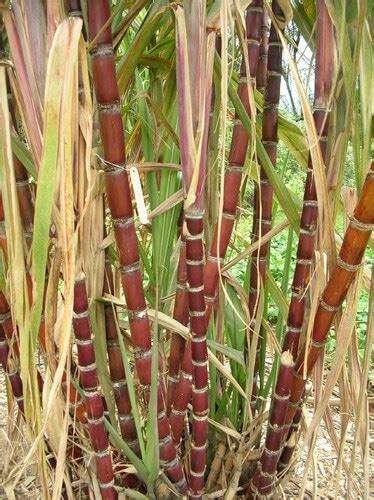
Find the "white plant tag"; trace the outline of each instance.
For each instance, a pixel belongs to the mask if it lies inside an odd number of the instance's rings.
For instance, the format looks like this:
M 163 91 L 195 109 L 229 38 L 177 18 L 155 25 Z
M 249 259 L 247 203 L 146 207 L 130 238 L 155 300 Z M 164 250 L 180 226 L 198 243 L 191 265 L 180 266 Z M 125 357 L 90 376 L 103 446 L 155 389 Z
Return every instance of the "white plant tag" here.
M 131 167 L 130 170 L 130 175 L 134 193 L 137 210 L 141 224 L 147 224 L 149 221 L 142 189 L 139 173 L 137 167 Z

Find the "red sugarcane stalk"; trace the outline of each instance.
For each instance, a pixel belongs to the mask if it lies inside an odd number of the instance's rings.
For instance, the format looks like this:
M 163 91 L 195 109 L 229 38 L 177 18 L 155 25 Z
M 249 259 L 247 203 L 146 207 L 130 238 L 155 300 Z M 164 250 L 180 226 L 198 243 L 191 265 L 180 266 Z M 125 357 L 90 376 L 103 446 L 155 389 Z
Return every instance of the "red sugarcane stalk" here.
M 303 345 L 296 361 L 285 425 L 290 427 L 299 408 L 305 389 L 306 381 L 322 351 L 330 328 L 336 313 L 340 308 L 347 294 L 349 288 L 357 272 L 361 266 L 361 261 L 371 234 L 374 229 L 374 161 L 373 159 L 363 187 L 362 193 L 345 234 L 337 262 L 322 296 L 315 316 L 310 345 Z M 282 458 L 283 466 L 286 461 Z
M 188 339 L 186 350 L 184 339 L 178 334 L 178 340 L 175 341 L 176 346 L 180 347 L 178 357 L 178 369 L 182 358 L 181 371 L 178 371 L 179 377 L 174 377 L 173 400 L 174 403 L 174 395 L 176 392 L 178 396 L 177 400 L 173 406 L 172 413 L 170 417 L 170 426 L 174 441 L 179 444 L 182 433 L 187 407 L 192 395 L 192 373 L 191 344 Z M 182 266 L 181 270 L 181 275 L 177 281 L 177 291 L 181 296 L 179 302 L 182 307 L 179 307 L 178 315 L 181 319 L 182 324 L 187 325 L 189 318 L 187 289 L 186 285 L 187 281 L 187 277 L 185 248 L 180 253 L 179 266 Z M 211 140 L 213 136 L 213 120 L 214 114 L 215 92 L 212 87 L 211 108 L 209 118 L 209 130 L 208 135 Z M 221 35 L 217 34 L 215 42 L 216 51 L 221 55 Z M 185 238 L 182 231 L 181 236 L 185 247 Z M 209 163 L 209 151 L 207 151 L 207 160 Z M 207 192 L 205 196 L 210 196 Z M 176 388 L 174 384 L 178 384 Z
M 115 402 L 118 410 L 118 416 L 122 438 L 139 457 L 140 451 L 136 428 L 132 414 L 130 401 L 122 356 L 118 340 L 115 313 L 112 304 L 105 304 L 104 308 L 105 320 L 106 341 L 108 354 L 109 368 Z M 112 268 L 108 254 L 106 252 L 105 266 L 104 289 L 104 293 L 113 293 L 114 288 Z
M 318 214 L 318 203 L 311 159 L 309 156 L 308 169 L 304 197 L 296 264 L 292 287 L 292 293 L 287 322 L 286 332 L 283 344 L 283 350 L 290 350 L 296 358 L 298 351 L 301 331 L 303 326 L 306 306 L 306 291 L 310 281 L 312 260 L 316 237 L 316 230 Z M 319 145 L 322 159 L 326 164 L 327 148 L 327 140 L 329 121 L 329 101 L 332 85 L 334 62 L 334 31 L 330 16 L 324 0 L 318 0 L 317 7 L 316 52 L 315 101 L 313 115 L 317 133 L 319 137 Z M 280 468 L 286 467 L 295 447 L 294 438 L 288 440 L 280 460 Z M 298 428 L 302 413 L 301 408 L 297 408 L 296 420 L 290 429 L 292 423 L 288 423 L 288 428 L 293 436 Z
M 279 26 L 271 25 L 268 47 L 268 62 L 262 126 L 262 139 L 265 149 L 274 168 L 276 168 L 278 136 L 278 111 L 282 73 L 282 45 L 277 31 L 284 28 L 284 18 L 283 13 L 277 1 L 273 0 L 272 5 L 273 14 Z M 255 225 L 254 238 L 259 239 L 271 230 L 272 216 L 273 189 L 264 169 L 260 168 L 260 182 L 255 194 L 255 206 L 254 221 Z M 259 247 L 258 252 L 252 256 L 250 275 L 249 304 L 249 312 L 252 319 L 252 326 L 254 326 L 257 311 L 260 287 L 264 288 L 266 276 L 267 259 L 270 243 L 268 242 Z M 257 379 L 259 364 L 259 354 L 260 346 L 257 345 L 252 392 L 252 412 L 255 412 L 255 398 L 257 391 Z
M 140 456 L 140 451 L 135 424 L 132 414 L 130 401 L 122 356 L 118 340 L 116 321 L 116 309 L 110 304 L 105 303 L 104 306 L 104 315 L 106 342 L 110 377 L 112 384 L 114 398 L 118 413 L 119 424 L 122 438 L 123 438 L 136 455 Z M 103 288 L 103 293 L 113 293 L 114 289 L 114 285 L 112 269 L 110 261 L 108 249 L 105 250 L 105 272 Z M 80 0 L 69 0 L 68 11 L 70 17 L 82 17 Z M 104 413 L 106 413 L 106 401 L 103 397 Z M 78 77 L 80 88 L 82 84 L 81 74 Z
M 286 416 L 292 379 L 294 371 L 294 366 L 292 354 L 288 351 L 284 351 L 281 356 L 279 373 L 269 418 L 269 422 L 265 444 L 261 457 L 254 475 L 247 490 L 247 496 L 250 498 L 256 498 L 262 495 L 267 495 L 271 492 L 274 482 L 283 434 L 283 429 Z
M 109 26 L 97 36 L 101 29 L 110 17 L 109 1 L 105 0 L 91 0 L 88 5 L 88 15 L 90 39 L 96 39 L 96 43 L 92 51 L 92 60 L 93 80 L 98 106 L 101 137 L 104 153 L 105 178 L 107 199 L 112 217 L 115 235 L 118 248 L 122 283 L 129 315 L 130 330 L 135 349 L 134 356 L 136 369 L 140 383 L 148 395 L 151 382 L 151 335 L 143 287 L 137 238 L 133 218 L 132 202 L 127 174 L 125 167 L 125 150 L 124 133 L 120 109 L 120 103 L 113 51 L 111 27 Z M 158 387 L 158 428 L 160 447 L 160 457 L 167 474 L 181 495 L 187 492 L 187 486 L 182 467 L 178 458 L 176 449 L 170 435 L 170 429 L 160 385 Z
M 176 445 L 180 443 L 188 405 L 190 403 L 192 394 L 193 367 L 192 362 L 191 341 L 188 339 L 184 352 L 179 375 L 178 383 L 175 389 L 175 396 L 170 416 L 170 426 L 173 439 Z
M 269 25 L 269 17 L 265 8 L 263 14 L 261 30 L 261 40 L 259 52 L 258 65 L 256 75 L 256 87 L 262 94 L 264 93 L 267 79 L 268 59 L 269 37 L 270 30 Z
M 286 469 L 291 460 L 293 453 L 297 443 L 296 437 L 299 430 L 300 423 L 302 418 L 302 404 L 300 403 L 296 410 L 292 423 L 284 426 L 283 437 L 283 442 L 286 436 L 287 440 L 284 444 L 283 450 L 280 456 L 278 463 L 278 469 L 277 467 L 279 473 Z M 305 396 L 301 395 L 301 402 Z
M 204 281 L 203 215 L 203 213 L 193 212 L 185 211 L 187 229 L 186 242 L 186 254 L 188 285 L 188 295 L 190 319 L 192 337 L 191 344 L 192 372 L 193 376 L 192 397 L 193 418 L 192 423 L 191 464 L 189 483 L 192 493 L 191 498 L 201 497 L 203 487 L 206 462 L 208 405 L 208 355 L 206 339 L 207 326 L 205 314 Z
M 86 406 L 89 433 L 94 451 L 96 467 L 99 485 L 101 493 L 103 499 L 117 499 L 117 493 L 114 487 L 114 478 L 112 461 L 107 433 L 104 422 L 104 409 L 102 397 L 98 390 L 98 380 L 94 347 L 88 309 L 88 300 L 84 278 L 75 281 L 74 292 L 74 311 L 73 324 L 78 353 L 78 361 L 80 373 L 80 382 L 84 392 L 84 398 Z
M 183 15 L 181 7 L 175 6 L 176 15 L 177 37 L 176 49 L 177 59 L 177 80 L 181 160 L 182 166 L 182 176 L 185 199 L 184 208 L 186 235 L 186 255 L 191 342 L 192 376 L 193 380 L 192 395 L 192 431 L 189 478 L 190 498 L 201 498 L 203 491 L 207 452 L 208 414 L 208 357 L 206 337 L 207 325 L 205 316 L 204 277 L 204 256 L 203 233 L 204 193 L 207 156 L 209 113 L 211 102 L 212 78 L 212 36 L 206 34 L 206 7 L 203 1 L 195 2 L 187 2 Z M 199 125 L 202 131 L 202 136 L 197 137 Z
M 73 383 L 70 381 L 69 388 L 69 397 L 71 412 L 79 422 L 86 423 L 86 418 L 85 414 L 86 410 L 84 403 L 79 393 Z M 46 327 L 44 314 L 43 313 L 41 320 L 38 334 L 39 342 L 43 352 L 47 354 Z M 33 282 L 30 273 L 26 272 L 26 278 L 30 303 L 32 302 Z M 67 374 L 65 369 L 62 376 L 62 383 L 61 383 L 63 391 L 66 395 L 67 391 L 66 387 L 67 385 Z M 40 392 L 42 390 L 43 381 L 40 372 L 37 373 Z M 45 309 L 45 304 L 47 287 L 44 287 L 43 308 L 43 312 Z M 72 360 L 72 370 L 74 371 L 75 364 Z M 13 328 L 12 321 L 7 328 Z M 46 274 L 46 281 L 48 280 L 48 276 Z M 10 310 L 8 305 L 8 309 Z M 1 293 L 0 298 L 1 300 Z
M 206 303 L 206 322 L 209 323 L 219 278 L 219 269 L 225 255 L 231 236 L 234 224 L 241 182 L 243 166 L 245 161 L 249 139 L 248 135 L 241 123 L 237 120 L 234 127 L 229 157 L 229 166 L 225 172 L 223 202 L 223 211 L 220 231 L 216 223 L 214 236 L 209 255 L 204 267 L 204 291 Z M 251 114 L 248 96 L 248 83 L 253 81 L 256 74 L 260 40 L 260 25 L 263 12 L 262 1 L 255 0 L 248 6 L 246 16 L 247 42 L 250 76 L 249 82 L 246 73 L 246 66 L 244 57 L 242 61 L 238 93 L 248 113 Z M 191 346 L 185 350 L 183 358 L 180 379 L 176 389 L 175 410 L 171 415 L 170 422 L 174 439 L 178 443 L 182 432 L 184 420 L 191 393 L 192 368 L 191 357 Z
M 178 266 L 177 274 L 176 291 L 173 318 L 182 324 L 187 325 L 189 320 L 188 307 L 187 284 L 186 251 L 186 247 L 185 238 L 182 230 L 181 238 L 181 242 Z M 179 381 L 178 377 L 182 358 L 185 350 L 185 340 L 179 333 L 173 332 L 172 334 L 170 350 L 167 393 L 167 414 L 170 415 L 171 408 L 173 404 L 177 385 Z M 173 429 L 172 416 L 170 416 L 170 424 L 173 435 Z
M 220 266 L 223 262 L 230 240 L 234 225 L 242 177 L 243 167 L 246 157 L 249 140 L 249 136 L 240 121 L 236 118 L 232 138 L 227 168 L 224 175 L 223 211 L 220 230 L 217 222 L 213 240 L 204 270 L 204 288 L 207 305 L 207 320 L 209 320 L 216 293 L 219 277 Z M 255 0 L 247 7 L 246 19 L 247 43 L 250 75 L 248 79 L 246 72 L 246 65 L 243 57 L 241 67 L 238 94 L 247 112 L 251 117 L 251 112 L 248 95 L 248 83 L 253 82 L 256 76 L 261 35 L 261 21 L 263 14 L 263 0 Z
M 309 156 L 308 170 L 304 195 L 303 209 L 301 216 L 300 232 L 296 264 L 292 286 L 292 293 L 287 322 L 286 332 L 283 347 L 283 351 L 290 350 L 296 359 L 298 351 L 300 335 L 304 320 L 306 304 L 306 290 L 310 281 L 312 260 L 315 245 L 318 210 L 317 196 L 311 159 Z M 324 0 L 318 0 L 317 5 L 316 62 L 315 89 L 314 111 L 313 115 L 317 133 L 319 138 L 319 144 L 322 160 L 326 162 L 328 128 L 329 122 L 329 101 L 334 71 L 334 31 L 330 16 Z
M 82 12 L 80 2 L 80 0 L 69 0 L 68 5 L 68 12 L 70 17 L 82 17 Z
M 206 338 L 207 324 L 205 315 L 206 309 L 204 293 L 204 223 L 203 219 L 204 209 L 204 193 L 207 158 L 209 114 L 211 103 L 213 60 L 207 59 L 209 43 L 213 41 L 211 36 L 206 35 L 206 4 L 201 0 L 187 2 L 183 15 L 181 7 L 176 7 L 177 41 L 176 45 L 177 63 L 177 80 L 181 162 L 182 166 L 182 177 L 185 199 L 184 207 L 185 225 L 188 303 L 190 320 L 192 372 L 193 383 L 192 390 L 192 431 L 189 478 L 190 498 L 202 498 L 207 454 L 208 416 L 208 354 Z M 203 135 L 197 138 L 199 124 Z M 185 39 L 183 28 L 184 22 L 186 28 Z

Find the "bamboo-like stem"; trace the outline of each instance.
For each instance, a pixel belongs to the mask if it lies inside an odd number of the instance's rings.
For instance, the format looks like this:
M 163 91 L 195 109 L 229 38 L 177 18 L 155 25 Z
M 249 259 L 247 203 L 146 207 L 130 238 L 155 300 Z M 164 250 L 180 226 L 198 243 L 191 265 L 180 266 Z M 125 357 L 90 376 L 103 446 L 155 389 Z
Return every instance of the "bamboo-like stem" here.
M 173 407 L 170 421 L 171 431 L 175 442 L 179 443 L 182 433 L 187 407 L 191 397 L 192 391 L 192 375 L 193 371 L 191 355 L 191 344 L 189 340 L 185 349 L 185 340 L 178 334 L 179 340 L 175 343 L 181 346 L 178 356 L 182 361 L 182 369 L 179 373 L 179 377 L 174 379 L 178 385 L 174 390 L 178 397 L 176 403 Z M 181 270 L 181 276 L 177 281 L 177 294 L 183 295 L 185 301 L 179 300 L 181 307 L 178 315 L 182 317 L 181 322 L 187 326 L 189 318 L 188 310 L 187 281 L 186 257 L 184 249 L 183 255 L 181 248 L 179 266 L 183 266 Z M 211 237 L 209 230 L 209 223 L 212 215 L 206 211 L 214 213 L 214 209 L 213 204 L 208 205 L 206 202 L 206 208 L 204 224 L 205 244 L 209 244 Z M 213 126 L 215 95 L 214 86 L 212 89 L 210 109 L 208 138 L 211 142 L 213 135 Z M 218 33 L 216 37 L 215 44 L 216 51 L 221 55 L 221 37 Z M 209 190 L 214 190 L 214 184 L 208 182 L 205 195 L 205 199 L 209 200 Z M 209 162 L 209 151 L 207 148 L 207 162 Z M 185 238 L 182 230 L 182 238 L 185 245 Z
M 296 264 L 292 286 L 292 295 L 288 314 L 286 331 L 282 351 L 290 350 L 295 358 L 298 354 L 300 337 L 304 321 L 306 305 L 306 291 L 310 281 L 312 260 L 314 251 L 318 213 L 317 195 L 311 159 L 309 156 L 307 176 L 304 194 L 303 210 L 301 216 L 300 233 L 297 252 Z M 328 126 L 329 126 L 329 101 L 334 71 L 334 31 L 332 22 L 324 0 L 317 1 L 316 53 L 315 97 L 313 118 L 318 136 L 322 160 L 326 163 Z M 285 468 L 288 464 L 295 446 L 294 439 L 284 433 L 287 442 L 280 459 L 279 469 Z M 293 436 L 298 428 L 302 413 L 300 407 L 296 413 L 296 420 L 291 427 L 291 421 L 286 425 L 285 433 L 288 429 Z
M 332 272 L 329 280 L 320 300 L 314 320 L 310 345 L 303 344 L 295 364 L 295 372 L 293 378 L 289 403 L 285 423 L 285 430 L 292 425 L 296 412 L 299 412 L 300 404 L 304 394 L 307 379 L 322 351 L 330 328 L 336 313 L 340 308 L 347 294 L 349 288 L 357 272 L 361 266 L 362 259 L 371 234 L 374 229 L 374 160 L 372 160 L 360 198 L 355 209 L 354 214 L 346 231 L 336 265 Z M 282 464 L 285 465 L 285 457 L 282 457 Z M 288 460 L 292 457 L 288 456 Z
M 300 336 L 304 320 L 306 303 L 306 290 L 310 281 L 312 260 L 314 252 L 318 211 L 317 196 L 311 159 L 309 156 L 308 170 L 304 195 L 303 209 L 301 216 L 300 233 L 297 252 L 296 264 L 292 286 L 292 293 L 287 322 L 286 332 L 283 347 L 283 351 L 290 350 L 296 359 L 298 351 Z M 318 136 L 322 159 L 326 163 L 327 141 L 329 118 L 329 101 L 334 71 L 334 32 L 332 22 L 324 0 L 317 1 L 316 55 L 315 95 L 313 116 Z
M 112 461 L 107 432 L 104 423 L 104 410 L 102 397 L 98 390 L 98 380 L 95 355 L 88 309 L 88 300 L 86 290 L 85 279 L 80 279 L 75 282 L 74 291 L 74 311 L 73 324 L 78 353 L 78 359 L 80 374 L 80 382 L 83 389 L 87 412 L 88 427 L 95 458 L 96 467 L 99 485 L 101 493 L 103 499 L 117 499 L 117 493 L 114 487 L 114 478 Z
M 188 340 L 184 351 L 178 382 L 175 389 L 175 396 L 170 416 L 170 426 L 172 435 L 174 442 L 178 445 L 181 438 L 188 405 L 191 399 L 192 392 L 193 367 L 192 362 L 191 341 Z
M 216 294 L 220 269 L 228 247 L 234 225 L 242 176 L 243 168 L 246 157 L 249 140 L 249 136 L 240 121 L 236 118 L 231 143 L 227 169 L 225 173 L 224 182 L 223 205 L 221 228 L 216 224 L 213 240 L 204 270 L 204 289 L 207 305 L 207 322 L 209 320 Z M 238 90 L 238 94 L 248 114 L 251 115 L 248 91 L 248 83 L 253 82 L 256 76 L 261 35 L 261 21 L 263 14 L 263 0 L 255 0 L 247 7 L 246 20 L 247 42 L 250 75 L 247 79 L 245 59 L 242 60 Z
M 279 473 L 286 469 L 291 460 L 293 453 L 297 443 L 297 433 L 298 433 L 302 416 L 302 406 L 301 402 L 297 408 L 291 424 L 287 424 L 284 428 L 283 435 L 283 441 L 286 436 L 287 439 L 285 443 L 281 454 L 279 459 L 277 468 Z M 303 395 L 300 399 L 303 400 Z
M 106 339 L 110 374 L 115 402 L 118 410 L 118 417 L 122 437 L 134 452 L 139 456 L 140 452 L 136 429 L 132 413 L 125 372 L 120 348 L 118 339 L 115 314 L 115 310 L 111 304 L 105 304 L 104 306 Z M 114 288 L 113 275 L 108 253 L 106 253 L 105 266 L 104 288 L 103 293 L 113 293 Z
M 181 239 L 181 243 L 178 266 L 177 272 L 176 291 L 174 310 L 172 317 L 182 324 L 187 325 L 189 320 L 188 307 L 187 284 L 186 249 L 185 239 L 182 230 Z M 177 333 L 173 331 L 171 339 L 168 373 L 167 398 L 167 413 L 169 417 L 174 401 L 181 361 L 185 350 L 185 340 Z M 172 432 L 174 435 L 172 422 L 170 418 L 170 424 Z
M 92 63 L 93 79 L 98 107 L 101 137 L 104 153 L 104 163 L 107 200 L 112 217 L 115 236 L 118 248 L 122 283 L 129 315 L 130 330 L 135 350 L 135 365 L 140 383 L 148 395 L 151 382 L 151 334 L 143 288 L 137 238 L 133 218 L 132 202 L 127 174 L 125 167 L 125 150 L 124 133 L 120 108 L 120 99 L 118 89 L 112 43 L 112 35 L 110 26 L 100 32 L 110 16 L 109 2 L 105 0 L 93 0 L 88 3 L 88 15 L 90 40 L 96 39 L 96 43 L 92 51 Z M 158 410 L 158 428 L 160 447 L 160 457 L 168 476 L 181 494 L 187 493 L 187 485 L 182 467 L 178 458 L 176 449 L 170 435 L 170 429 L 165 410 L 163 396 L 159 385 Z
M 194 213 L 186 212 L 187 233 L 186 238 L 186 255 L 188 286 L 188 297 L 192 338 L 191 339 L 191 351 L 193 382 L 192 391 L 192 405 L 193 411 L 191 453 L 191 465 L 189 479 L 189 485 L 192 493 L 190 498 L 200 498 L 203 490 L 207 448 L 208 418 L 208 355 L 206 339 L 207 326 L 205 314 L 204 281 L 204 257 L 203 234 L 203 216 L 201 212 Z
M 209 255 L 204 268 L 204 292 L 206 303 L 206 324 L 208 324 L 212 310 L 212 306 L 215 300 L 216 291 L 219 279 L 219 267 L 224 258 L 232 234 L 241 183 L 242 171 L 246 156 L 249 139 L 248 135 L 240 122 L 235 122 L 229 157 L 229 166 L 225 173 L 224 185 L 222 221 L 220 231 L 217 223 L 215 227 L 214 236 Z M 251 113 L 248 95 L 248 83 L 253 81 L 256 74 L 260 40 L 260 27 L 263 10 L 261 0 L 254 0 L 247 9 L 246 17 L 247 41 L 250 75 L 249 82 L 246 76 L 246 65 L 243 57 L 241 68 L 241 78 L 238 89 L 239 95 L 248 113 Z M 179 442 L 183 427 L 184 420 L 191 391 L 192 364 L 190 359 L 191 345 L 185 351 L 183 358 L 181 375 L 176 390 L 175 405 L 170 418 L 170 422 L 174 439 Z
M 69 16 L 72 17 L 82 17 L 81 3 L 80 0 L 69 0 L 68 4 L 68 8 Z
M 263 14 L 261 30 L 261 41 L 260 45 L 259 54 L 258 65 L 256 75 L 256 88 L 263 94 L 264 94 L 267 78 L 268 60 L 269 38 L 270 29 L 269 24 L 269 16 L 265 8 Z
M 274 168 L 276 168 L 278 136 L 278 110 L 280 98 L 280 92 L 282 73 L 282 45 L 279 38 L 278 29 L 284 30 L 284 16 L 277 0 L 273 0 L 272 8 L 275 19 L 279 26 L 271 25 L 268 47 L 268 62 L 262 126 L 262 140 L 266 151 Z M 264 237 L 271 229 L 272 217 L 273 189 L 264 169 L 260 168 L 260 181 L 255 194 L 254 227 L 254 240 Z M 260 246 L 257 252 L 252 256 L 250 274 L 249 305 L 249 311 L 252 321 L 251 328 L 254 328 L 258 305 L 260 289 L 264 288 L 266 275 L 267 261 L 270 243 L 268 242 Z M 251 406 L 255 412 L 257 387 L 257 378 L 259 366 L 259 357 L 260 345 L 257 345 L 254 371 Z
M 104 303 L 104 310 L 105 332 L 108 358 L 109 371 L 115 403 L 118 411 L 118 417 L 121 436 L 136 455 L 140 457 L 140 450 L 135 423 L 132 414 L 131 404 L 128 391 L 125 371 L 118 339 L 116 321 L 116 309 L 112 304 Z M 111 294 L 114 290 L 113 274 L 108 249 L 105 249 L 105 272 L 103 288 L 103 294 Z M 82 13 L 80 0 L 69 0 L 68 11 L 70 17 L 82 17 Z M 104 410 L 104 414 L 106 409 L 106 401 L 103 397 Z M 81 75 L 79 75 L 79 86 L 81 86 Z
M 203 493 L 207 454 L 208 416 L 208 352 L 206 338 L 207 328 L 206 315 L 206 306 L 204 294 L 204 197 L 209 131 L 209 116 L 212 94 L 214 32 L 207 36 L 206 29 L 206 6 L 204 0 L 192 1 L 185 2 L 185 8 L 183 14 L 181 8 L 176 8 L 177 41 L 176 45 L 178 106 L 179 115 L 180 147 L 182 170 L 182 178 L 185 198 L 184 207 L 185 225 L 188 303 L 190 320 L 192 372 L 192 428 L 189 478 L 190 498 L 200 499 Z
M 292 379 L 294 371 L 294 364 L 292 355 L 289 351 L 285 351 L 281 356 L 279 373 L 269 418 L 267 434 L 263 451 L 255 473 L 250 483 L 247 493 L 248 498 L 254 498 L 260 495 L 266 495 L 270 493 L 275 480 L 275 476 L 280 449 L 282 441 L 284 424 L 286 416 Z

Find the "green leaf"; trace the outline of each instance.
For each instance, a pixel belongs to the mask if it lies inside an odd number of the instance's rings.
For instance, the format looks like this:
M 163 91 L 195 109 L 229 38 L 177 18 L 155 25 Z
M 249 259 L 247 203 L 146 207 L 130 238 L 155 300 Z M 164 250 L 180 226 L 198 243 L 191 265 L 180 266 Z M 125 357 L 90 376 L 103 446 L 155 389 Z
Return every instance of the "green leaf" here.
M 35 179 L 37 178 L 37 172 L 33 163 L 31 154 L 24 143 L 16 136 L 12 135 L 11 139 L 12 143 L 12 150 L 15 155 L 22 164 L 26 169 L 31 176 Z
M 134 76 L 135 69 L 138 64 L 140 59 L 144 52 L 146 47 L 154 35 L 163 16 L 166 8 L 168 4 L 168 0 L 155 0 L 148 14 L 131 45 L 119 62 L 117 72 L 118 84 L 120 95 L 124 95 L 125 94 L 131 80 Z
M 67 65 L 73 64 L 78 59 L 78 46 L 82 23 L 81 19 L 70 19 L 62 22 L 58 27 L 53 40 L 48 60 L 44 106 L 44 117 L 43 150 L 40 170 L 38 176 L 38 186 L 35 203 L 34 231 L 32 243 L 32 270 L 34 282 L 34 299 L 31 316 L 31 324 L 32 346 L 36 343 L 41 318 L 46 270 L 48 255 L 49 238 L 52 210 L 55 190 L 58 178 L 57 173 L 59 161 L 61 135 L 65 127 L 63 107 L 61 105 L 64 87 L 73 84 L 73 81 L 65 82 L 64 76 L 67 71 Z

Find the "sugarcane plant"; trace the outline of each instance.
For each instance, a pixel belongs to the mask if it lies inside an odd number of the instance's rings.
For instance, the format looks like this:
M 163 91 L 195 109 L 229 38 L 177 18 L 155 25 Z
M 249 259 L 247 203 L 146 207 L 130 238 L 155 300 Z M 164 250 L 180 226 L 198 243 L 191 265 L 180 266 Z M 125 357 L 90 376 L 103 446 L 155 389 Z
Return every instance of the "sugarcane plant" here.
M 368 269 L 374 255 L 373 67 L 372 46 L 373 9 L 370 2 L 287 1 L 138 0 L 133 2 L 98 0 L 71 0 L 52 2 L 0 1 L 0 385 L 8 443 L 0 487 L 9 496 L 21 494 L 45 498 L 273 498 L 295 494 L 288 486 L 296 463 L 304 468 L 297 485 L 302 498 L 308 477 L 319 478 L 309 468 L 318 449 L 317 431 L 323 419 L 339 460 L 330 493 L 354 498 L 369 495 L 369 466 L 367 384 L 373 340 L 373 278 Z M 340 393 L 341 435 L 332 424 L 331 391 Z M 354 424 L 350 464 L 344 453 L 350 419 Z M 358 483 L 354 472 L 359 450 L 365 479 Z M 34 471 L 32 480 L 23 478 L 29 469 Z M 340 490 L 341 475 L 347 480 Z

